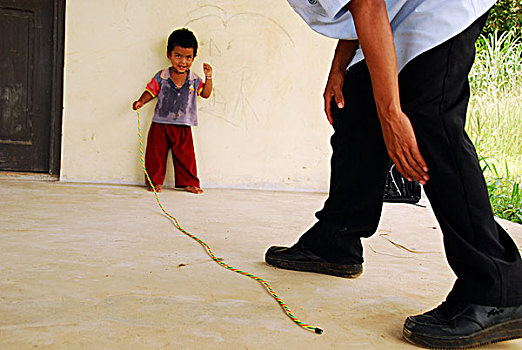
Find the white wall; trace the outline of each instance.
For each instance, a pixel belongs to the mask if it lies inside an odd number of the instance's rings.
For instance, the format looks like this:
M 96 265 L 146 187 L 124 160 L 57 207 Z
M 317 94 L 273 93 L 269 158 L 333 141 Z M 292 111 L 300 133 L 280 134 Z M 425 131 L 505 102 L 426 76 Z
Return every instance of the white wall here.
M 200 177 L 203 187 L 251 188 L 328 191 L 330 153 L 329 138 L 332 131 L 323 112 L 322 93 L 334 48 L 335 42 L 311 31 L 283 0 L 172 1 L 114 0 L 68 0 L 66 14 L 66 58 L 62 165 L 61 180 L 66 181 L 143 184 L 136 124 L 136 113 L 129 108 L 155 73 L 170 64 L 166 57 L 166 40 L 172 30 L 185 26 L 194 31 L 199 41 L 200 49 L 193 66 L 195 72 L 202 75 L 202 63 L 208 61 L 214 68 L 214 92 L 209 100 L 199 99 L 199 126 L 193 128 Z M 155 100 L 141 110 L 144 139 L 153 114 Z M 173 185 L 173 170 L 170 162 L 166 185 Z

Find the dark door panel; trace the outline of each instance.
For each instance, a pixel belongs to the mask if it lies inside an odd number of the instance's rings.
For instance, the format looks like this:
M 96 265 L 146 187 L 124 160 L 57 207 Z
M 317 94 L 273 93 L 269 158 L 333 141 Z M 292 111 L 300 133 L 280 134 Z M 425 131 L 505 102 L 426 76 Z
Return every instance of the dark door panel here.
M 62 50 L 57 49 L 57 28 L 61 27 L 55 22 L 59 17 L 63 22 L 63 16 L 57 16 L 56 10 L 60 8 L 55 0 L 36 1 L 32 0 L 0 0 L 0 32 L 2 36 L 0 43 L 0 170 L 39 172 L 52 173 L 51 165 L 53 161 L 50 157 L 57 157 L 53 148 L 56 133 L 61 134 L 60 130 L 56 130 L 56 118 L 61 119 L 61 110 L 53 105 L 56 96 L 55 89 L 62 89 L 62 80 L 57 81 L 57 61 L 63 67 L 63 39 L 58 43 L 62 45 Z M 60 115 L 55 115 L 59 109 Z

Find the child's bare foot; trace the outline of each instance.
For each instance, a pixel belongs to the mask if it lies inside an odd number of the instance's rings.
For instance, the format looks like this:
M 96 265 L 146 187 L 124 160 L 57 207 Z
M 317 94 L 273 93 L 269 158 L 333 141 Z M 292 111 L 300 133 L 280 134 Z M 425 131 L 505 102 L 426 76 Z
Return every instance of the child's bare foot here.
M 157 193 L 161 192 L 162 190 L 162 185 L 155 185 L 154 188 Z M 148 189 L 150 192 L 154 192 L 153 188 L 152 188 L 149 184 Z
M 196 194 L 200 194 L 204 192 L 201 188 L 193 186 L 188 186 L 184 187 L 184 189 L 185 191 L 190 192 Z

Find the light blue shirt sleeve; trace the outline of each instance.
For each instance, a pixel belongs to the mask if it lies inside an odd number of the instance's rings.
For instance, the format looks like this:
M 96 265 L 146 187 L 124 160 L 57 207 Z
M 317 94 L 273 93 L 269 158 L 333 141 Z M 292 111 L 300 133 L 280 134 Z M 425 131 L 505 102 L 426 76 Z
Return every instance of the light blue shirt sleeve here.
M 288 2 L 295 11 L 312 29 L 318 33 L 331 38 L 350 40 L 357 40 L 355 28 L 351 14 L 345 7 L 351 0 L 288 0 Z
M 325 11 L 328 17 L 332 18 L 333 19 L 337 18 L 341 16 L 347 11 L 345 7 L 351 0 L 317 0 L 321 6 Z
M 461 32 L 492 7 L 496 0 L 383 0 L 385 1 L 396 48 L 399 71 L 411 60 L 420 54 L 440 44 Z M 287 0 L 291 6 L 314 31 L 330 38 L 346 40 L 357 40 L 357 35 L 352 15 L 345 7 L 352 0 Z M 350 66 L 364 59 L 363 51 L 358 48 Z

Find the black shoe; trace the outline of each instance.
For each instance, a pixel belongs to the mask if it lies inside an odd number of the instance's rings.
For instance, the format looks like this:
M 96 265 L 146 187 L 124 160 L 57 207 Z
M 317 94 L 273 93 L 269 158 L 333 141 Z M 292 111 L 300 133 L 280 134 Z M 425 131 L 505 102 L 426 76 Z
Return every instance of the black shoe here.
M 348 278 L 354 278 L 362 274 L 362 264 L 341 264 L 329 262 L 310 251 L 301 244 L 298 243 L 291 247 L 285 247 L 273 246 L 268 249 L 265 255 L 265 261 L 269 264 L 280 268 L 299 271 L 313 272 Z
M 469 304 L 453 305 L 446 302 L 438 307 L 421 315 L 411 316 L 406 319 L 403 330 L 403 335 L 405 339 L 414 344 L 422 347 L 444 349 L 463 349 L 522 337 L 522 305 L 511 307 L 498 307 Z

